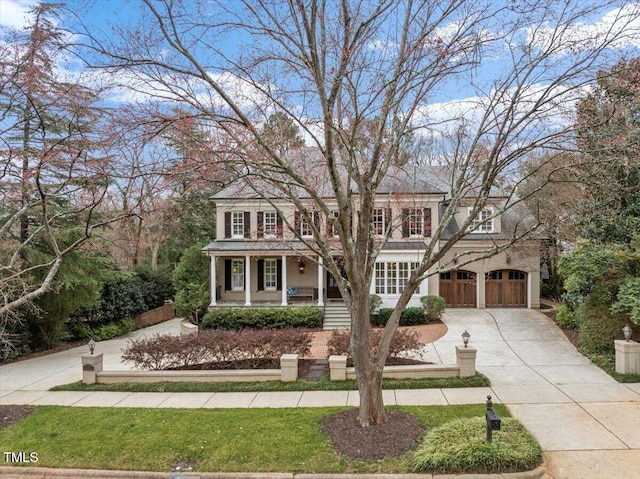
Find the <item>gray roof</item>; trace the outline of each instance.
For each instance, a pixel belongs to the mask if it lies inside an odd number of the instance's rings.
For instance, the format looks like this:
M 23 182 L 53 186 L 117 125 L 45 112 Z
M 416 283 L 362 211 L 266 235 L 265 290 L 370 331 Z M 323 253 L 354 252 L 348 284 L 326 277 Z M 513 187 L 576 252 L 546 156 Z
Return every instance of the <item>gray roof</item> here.
M 401 165 L 403 166 L 391 165 L 378 188 L 378 194 L 425 194 L 446 195 L 449 190 L 450 179 L 446 168 L 413 164 Z M 212 200 L 223 199 L 254 199 L 265 198 L 276 199 L 289 197 L 276 189 L 273 181 L 265 179 L 266 170 L 253 172 L 248 171 L 241 177 L 233 181 L 220 191 L 212 196 Z M 319 150 L 312 148 L 302 148 L 297 151 L 298 156 L 291 158 L 294 171 L 298 174 L 319 193 L 321 197 L 330 198 L 334 196 L 325 161 L 321 156 Z M 284 186 L 295 185 L 291 178 L 283 174 L 276 174 L 270 169 L 271 178 Z M 292 191 L 301 198 L 309 197 L 308 193 L 299 186 L 291 186 Z M 351 189 L 355 192 L 355 186 L 352 182 Z

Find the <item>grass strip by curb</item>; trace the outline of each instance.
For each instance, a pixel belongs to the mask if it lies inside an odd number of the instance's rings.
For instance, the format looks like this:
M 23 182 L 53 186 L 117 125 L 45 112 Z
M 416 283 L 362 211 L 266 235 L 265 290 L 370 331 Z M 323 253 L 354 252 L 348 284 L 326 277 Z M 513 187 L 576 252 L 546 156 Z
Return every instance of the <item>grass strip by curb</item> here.
M 34 413 L 5 430 L 0 430 L 0 443 L 9 450 L 37 452 L 38 467 L 154 471 L 171 471 L 172 465 L 180 459 L 197 459 L 196 472 L 272 472 L 315 473 L 408 473 L 413 471 L 413 450 L 401 457 L 372 461 L 348 460 L 336 455 L 327 436 L 319 431 L 322 418 L 346 408 L 242 409 L 195 409 L 93 408 L 79 408 L 56 406 L 42 406 Z M 414 414 L 427 431 L 459 418 L 484 417 L 485 405 L 471 405 L 404 407 L 398 409 Z M 495 411 L 503 417 L 509 416 L 505 407 L 496 404 Z
M 53 387 L 50 391 L 105 391 L 128 392 L 269 392 L 358 390 L 357 384 L 355 380 L 339 381 L 330 381 L 328 376 L 326 376 L 315 382 L 300 380 L 293 382 L 267 381 L 263 382 L 173 382 L 139 383 L 99 384 L 85 385 L 81 381 Z M 475 376 L 465 378 L 397 379 L 383 379 L 383 389 L 426 389 L 484 387 L 490 386 L 490 381 L 482 374 L 476 372 Z

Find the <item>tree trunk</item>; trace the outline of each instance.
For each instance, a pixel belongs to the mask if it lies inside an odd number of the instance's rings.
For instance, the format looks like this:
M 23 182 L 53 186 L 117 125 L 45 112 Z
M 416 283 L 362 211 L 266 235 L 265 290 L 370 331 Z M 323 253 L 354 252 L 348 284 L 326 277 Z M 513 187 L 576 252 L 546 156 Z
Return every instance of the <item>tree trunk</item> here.
M 364 427 L 382 424 L 386 421 L 386 414 L 383 401 L 382 390 L 382 371 L 377 371 L 374 364 L 370 363 L 368 367 L 358 368 L 357 381 L 360 395 L 358 421 Z

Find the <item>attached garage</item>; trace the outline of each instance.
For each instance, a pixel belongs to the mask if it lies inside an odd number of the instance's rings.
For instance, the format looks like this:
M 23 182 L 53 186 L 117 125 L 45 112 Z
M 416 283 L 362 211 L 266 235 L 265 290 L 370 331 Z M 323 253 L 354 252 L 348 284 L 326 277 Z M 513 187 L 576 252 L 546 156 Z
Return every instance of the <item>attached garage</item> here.
M 493 307 L 512 308 L 527 307 L 527 273 L 516 270 L 497 270 L 486 273 L 485 288 L 485 301 L 486 307 Z
M 460 270 L 462 271 L 453 271 L 440 274 L 439 288 L 440 294 L 445 300 L 447 307 L 455 308 L 457 307 L 474 308 L 477 306 L 476 299 L 476 273 Z

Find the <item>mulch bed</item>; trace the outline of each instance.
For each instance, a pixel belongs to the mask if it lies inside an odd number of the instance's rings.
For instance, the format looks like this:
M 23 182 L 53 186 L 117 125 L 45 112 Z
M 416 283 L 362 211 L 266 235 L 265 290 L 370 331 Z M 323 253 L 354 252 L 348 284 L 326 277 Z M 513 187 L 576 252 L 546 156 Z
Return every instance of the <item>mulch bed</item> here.
M 30 414 L 35 412 L 37 408 L 33 406 L 15 405 L 0 405 L 0 429 L 5 429 L 9 427 L 15 423 L 19 421 Z
M 321 431 L 328 435 L 332 445 L 338 454 L 349 459 L 374 460 L 390 457 L 402 456 L 409 451 L 423 433 L 423 429 L 416 418 L 410 414 L 396 410 L 386 409 L 387 421 L 381 425 L 362 427 L 357 420 L 358 409 L 351 409 L 334 415 L 325 417 L 321 425 Z

